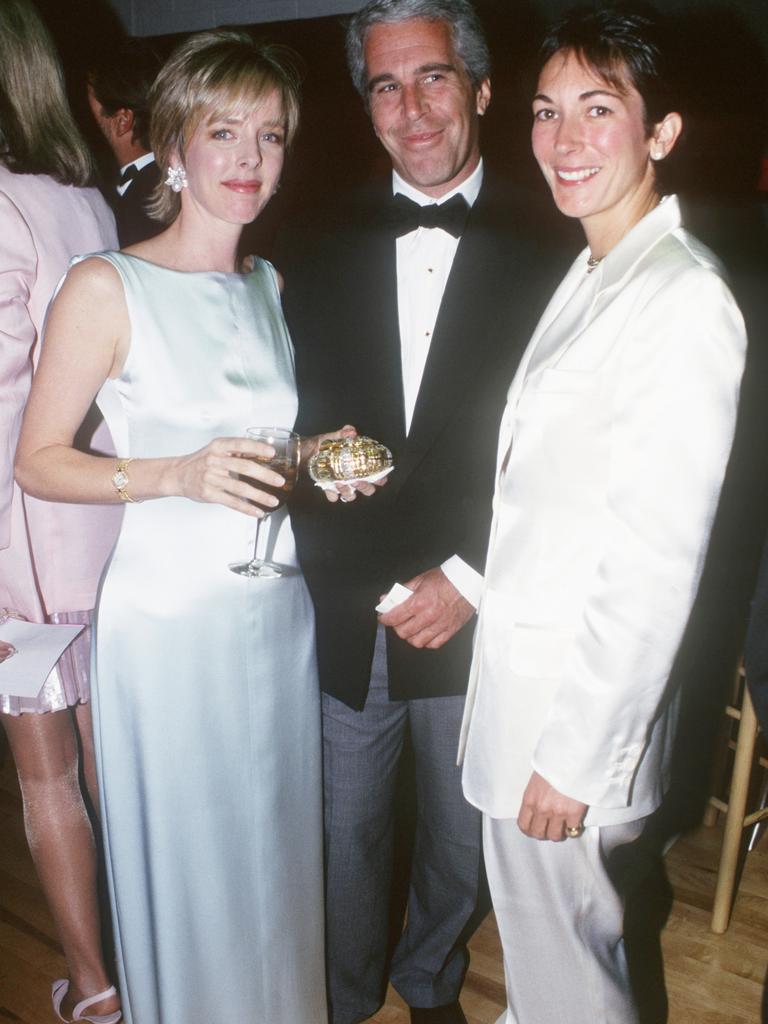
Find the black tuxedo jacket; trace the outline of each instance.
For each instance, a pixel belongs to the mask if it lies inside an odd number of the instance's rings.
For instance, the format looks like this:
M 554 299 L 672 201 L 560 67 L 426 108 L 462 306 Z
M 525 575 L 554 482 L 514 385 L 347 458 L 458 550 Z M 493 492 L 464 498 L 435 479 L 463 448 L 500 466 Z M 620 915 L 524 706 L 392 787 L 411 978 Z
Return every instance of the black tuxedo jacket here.
M 145 205 L 160 179 L 160 171 L 156 162 L 152 161 L 139 170 L 138 174 L 122 197 L 113 190 L 110 199 L 115 217 L 118 236 L 121 248 L 140 242 L 156 235 L 164 228 L 163 224 L 149 217 L 145 210 Z
M 397 297 L 395 235 L 386 218 L 392 194 L 390 182 L 353 197 L 327 217 L 286 233 L 276 259 L 285 277 L 284 308 L 295 347 L 299 398 L 297 428 L 303 435 L 323 432 L 348 423 L 391 448 L 396 469 L 375 497 L 330 505 L 316 487 L 298 495 L 292 511 L 299 556 L 316 609 L 318 657 L 322 690 L 358 709 L 366 700 L 377 622 L 374 608 L 382 593 L 456 554 L 483 572 L 489 531 L 498 428 L 508 388 L 522 352 L 573 251 L 555 228 L 549 206 L 540 214 L 532 200 L 488 179 L 488 174 L 461 239 L 443 297 L 409 434 L 405 434 Z M 466 690 L 474 624 L 472 620 L 439 650 L 416 650 L 387 630 L 390 698 L 403 699 L 463 694 Z

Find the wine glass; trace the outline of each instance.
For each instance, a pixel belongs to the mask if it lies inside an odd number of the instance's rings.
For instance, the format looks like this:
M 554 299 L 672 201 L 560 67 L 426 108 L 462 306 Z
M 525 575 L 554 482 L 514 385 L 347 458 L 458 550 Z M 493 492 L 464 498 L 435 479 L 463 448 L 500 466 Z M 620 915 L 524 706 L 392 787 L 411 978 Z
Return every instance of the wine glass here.
M 279 505 L 264 509 L 264 515 L 257 520 L 253 558 L 250 561 L 230 564 L 229 568 L 234 573 L 251 578 L 275 578 L 296 573 L 295 568 L 278 564 L 257 556 L 260 528 L 263 520 L 283 505 L 288 495 L 292 491 L 297 479 L 300 455 L 300 436 L 287 428 L 273 427 L 255 427 L 246 429 L 246 436 L 254 440 L 262 442 L 272 447 L 276 453 L 272 457 L 240 455 L 263 464 L 281 475 L 285 482 L 280 488 L 259 481 L 256 486 L 279 499 Z M 251 484 L 256 483 L 252 478 L 244 475 L 240 478 Z

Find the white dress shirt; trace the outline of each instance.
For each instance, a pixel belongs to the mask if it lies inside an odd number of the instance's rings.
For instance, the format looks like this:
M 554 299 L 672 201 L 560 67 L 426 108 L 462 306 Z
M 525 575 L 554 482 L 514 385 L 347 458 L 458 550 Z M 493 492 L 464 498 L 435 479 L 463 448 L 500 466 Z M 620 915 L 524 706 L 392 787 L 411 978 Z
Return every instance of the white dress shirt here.
M 396 250 L 398 308 L 406 435 L 410 429 L 440 305 L 458 245 L 460 240 L 440 228 L 420 228 L 396 239 Z M 464 598 L 477 607 L 482 586 L 482 576 L 455 554 L 440 566 L 444 573 Z M 468 178 L 438 201 L 439 206 L 457 194 L 462 194 L 471 208 L 477 198 L 483 181 L 483 160 Z M 400 193 L 421 206 L 433 204 L 435 199 L 417 190 L 393 171 L 393 194 Z
M 154 152 L 148 152 L 122 166 L 119 171 L 119 175 L 121 178 L 123 174 L 130 166 L 135 166 L 138 172 L 150 163 L 154 161 Z M 117 193 L 121 196 L 125 194 L 132 184 L 133 178 L 121 184 L 117 184 L 116 189 Z

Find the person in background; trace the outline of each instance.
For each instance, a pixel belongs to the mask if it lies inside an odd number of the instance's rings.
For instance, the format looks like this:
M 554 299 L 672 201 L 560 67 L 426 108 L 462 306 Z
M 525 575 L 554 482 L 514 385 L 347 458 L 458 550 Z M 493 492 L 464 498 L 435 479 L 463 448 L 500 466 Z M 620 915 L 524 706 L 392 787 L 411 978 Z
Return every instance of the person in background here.
M 20 427 L 33 373 L 41 354 L 42 329 L 49 301 L 73 254 L 114 246 L 116 239 L 113 217 L 99 192 L 90 186 L 93 171 L 88 150 L 76 127 L 66 101 L 62 73 L 53 44 L 33 5 L 25 0 L 0 0 L 0 337 L 0 613 L 37 622 L 80 623 L 87 627 L 65 652 L 35 699 L 0 694 L 0 715 L 18 770 L 29 847 L 59 934 L 70 977 L 54 984 L 54 1005 L 61 1020 L 97 1020 L 110 1024 L 120 1019 L 119 1001 L 104 962 L 97 897 L 97 854 L 89 811 L 98 807 L 92 736 L 89 679 L 90 620 L 100 574 L 117 535 L 120 510 L 89 505 L 44 503 L 22 493 L 11 476 Z M 95 411 L 84 408 L 77 425 L 79 446 L 110 452 L 111 440 Z M 79 776 L 85 780 L 87 796 L 81 791 Z M 8 653 L 7 645 L 0 645 L 0 657 Z
M 667 684 L 696 595 L 734 434 L 746 346 L 744 321 L 714 256 L 683 228 L 676 196 L 664 194 L 661 173 L 680 136 L 682 122 L 670 82 L 663 22 L 646 9 L 583 8 L 567 14 L 545 39 L 533 109 L 532 148 L 560 212 L 581 222 L 589 246 L 578 256 L 541 319 L 510 388 L 499 436 L 493 522 L 462 739 L 464 793 L 483 814 L 484 853 L 503 948 L 508 1008 L 502 1022 L 636 1024 L 638 1011 L 630 986 L 623 937 L 626 875 L 636 869 L 632 846 L 666 790 L 680 694 Z
M 119 169 L 117 183 L 108 195 L 115 214 L 120 245 L 124 247 L 151 237 L 161 231 L 161 224 L 149 215 L 146 208 L 152 194 L 159 182 L 160 172 L 149 142 L 149 122 L 148 95 L 161 63 L 154 50 L 143 40 L 126 38 L 104 52 L 100 60 L 91 66 L 88 77 L 88 101 L 95 120 L 111 149 Z
M 386 487 L 370 501 L 322 506 L 321 497 L 293 510 L 300 560 L 314 599 L 323 705 L 328 985 L 333 1024 L 352 1024 L 372 1016 L 384 1000 L 388 976 L 408 1005 L 414 1023 L 452 1024 L 466 1020 L 458 1000 L 468 963 L 467 940 L 479 919 L 481 878 L 480 815 L 463 799 L 455 756 L 468 676 L 475 609 L 488 537 L 495 442 L 504 396 L 523 347 L 566 259 L 550 245 L 549 215 L 481 161 L 480 123 L 492 99 L 488 48 L 475 12 L 468 0 L 372 0 L 350 21 L 347 42 L 350 72 L 393 167 L 387 179 L 341 200 L 335 207 L 296 218 L 297 229 L 286 234 L 278 261 L 286 275 L 285 310 L 297 353 L 300 431 L 312 434 L 331 415 L 353 423 L 393 451 L 395 468 Z M 415 759 L 416 827 L 406 922 L 388 969 L 396 782 L 405 742 L 410 742 Z M 396 581 L 409 587 L 413 596 L 377 620 L 375 606 Z

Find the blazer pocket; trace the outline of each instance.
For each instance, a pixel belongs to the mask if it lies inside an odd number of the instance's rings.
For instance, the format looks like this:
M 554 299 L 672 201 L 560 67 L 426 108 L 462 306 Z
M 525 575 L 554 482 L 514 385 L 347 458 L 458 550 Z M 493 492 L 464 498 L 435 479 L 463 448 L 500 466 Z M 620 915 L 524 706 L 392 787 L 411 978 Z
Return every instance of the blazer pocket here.
M 547 627 L 517 623 L 512 628 L 508 650 L 507 664 L 510 670 L 516 675 L 532 678 L 550 679 L 560 677 L 573 638 L 568 632 Z
M 600 373 L 592 371 L 565 370 L 554 368 L 546 368 L 532 384 L 530 389 L 532 394 L 580 394 L 597 388 L 600 381 Z

